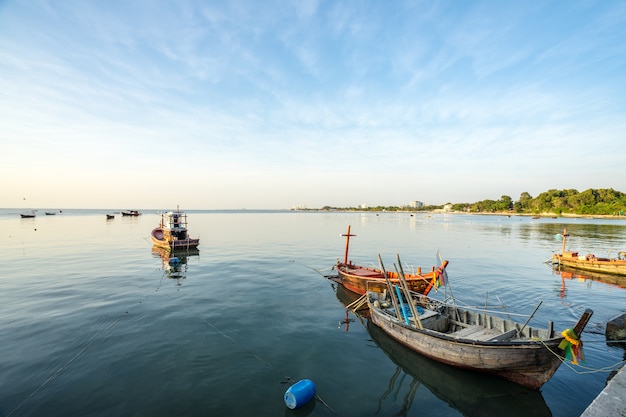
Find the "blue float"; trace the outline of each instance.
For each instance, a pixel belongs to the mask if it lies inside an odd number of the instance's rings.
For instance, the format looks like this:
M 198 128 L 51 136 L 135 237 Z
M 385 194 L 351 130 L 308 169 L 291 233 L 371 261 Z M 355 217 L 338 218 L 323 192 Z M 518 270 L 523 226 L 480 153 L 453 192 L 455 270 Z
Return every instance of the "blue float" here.
M 290 409 L 294 409 L 298 408 L 302 406 L 308 402 L 315 396 L 316 390 L 315 384 L 310 379 L 304 379 L 299 381 L 287 389 L 284 395 L 284 399 L 286 406 Z

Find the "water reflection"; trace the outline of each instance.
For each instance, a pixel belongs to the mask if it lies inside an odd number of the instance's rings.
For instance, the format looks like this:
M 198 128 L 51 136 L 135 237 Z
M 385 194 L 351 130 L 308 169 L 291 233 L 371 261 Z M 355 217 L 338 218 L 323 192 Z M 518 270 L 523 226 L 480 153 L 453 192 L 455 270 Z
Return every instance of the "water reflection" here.
M 152 255 L 155 257 L 160 257 L 162 262 L 162 269 L 168 278 L 177 280 L 177 285 L 182 285 L 181 280 L 186 279 L 186 277 L 188 266 L 188 257 L 193 256 L 199 256 L 199 251 L 197 248 L 172 251 L 153 245 L 152 250 Z
M 614 286 L 624 289 L 626 289 L 626 277 L 624 276 L 587 271 L 583 271 L 561 265 L 559 266 L 555 266 L 554 273 L 561 276 L 562 280 L 562 290 L 565 291 L 565 279 L 570 280 L 576 280 L 585 282 L 592 281 L 600 282 L 607 285 Z
M 534 391 L 502 379 L 459 369 L 431 360 L 414 352 L 393 340 L 378 327 L 368 320 L 367 329 L 376 344 L 398 368 L 389 380 L 388 388 L 379 398 L 379 411 L 391 393 L 393 398 L 402 398 L 401 410 L 394 415 L 407 416 L 418 388 L 424 386 L 435 395 L 465 416 L 505 416 L 509 417 L 520 416 L 548 416 L 552 415 L 540 391 Z M 405 379 L 406 374 L 412 379 Z
M 353 292 L 344 287 L 343 285 L 333 282 L 332 285 L 335 291 L 337 299 L 345 306 L 355 306 L 363 297 L 359 294 Z M 364 326 L 366 325 L 365 320 L 369 318 L 369 309 L 367 304 L 361 304 L 354 315 L 356 319 Z M 350 324 L 356 320 L 350 318 L 350 311 L 354 311 L 350 308 L 346 308 L 345 318 L 339 321 L 339 326 L 344 328 L 346 332 L 350 330 Z

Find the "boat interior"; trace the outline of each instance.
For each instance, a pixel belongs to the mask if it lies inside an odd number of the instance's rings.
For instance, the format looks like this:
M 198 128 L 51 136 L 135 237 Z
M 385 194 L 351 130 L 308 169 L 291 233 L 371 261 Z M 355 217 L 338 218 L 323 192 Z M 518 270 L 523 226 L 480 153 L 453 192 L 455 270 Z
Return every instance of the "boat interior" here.
M 518 323 L 508 318 L 499 316 L 508 314 L 502 311 L 488 311 L 467 307 L 463 307 L 433 299 L 423 295 L 417 295 L 412 301 L 419 319 L 414 321 L 412 312 L 404 297 L 399 305 L 400 316 L 398 319 L 395 307 L 386 293 L 368 293 L 375 307 L 379 308 L 381 312 L 399 321 L 409 325 L 443 334 L 452 338 L 485 342 L 519 342 L 535 340 L 546 340 L 554 337 L 552 322 L 550 322 L 548 328 L 535 328 Z

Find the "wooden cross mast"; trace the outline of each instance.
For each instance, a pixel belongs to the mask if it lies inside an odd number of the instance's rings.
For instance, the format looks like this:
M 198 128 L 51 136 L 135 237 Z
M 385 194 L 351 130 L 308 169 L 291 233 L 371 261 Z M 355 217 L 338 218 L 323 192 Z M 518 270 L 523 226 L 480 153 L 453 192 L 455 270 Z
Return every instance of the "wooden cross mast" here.
M 357 235 L 355 235 L 350 233 L 351 227 L 349 224 L 346 235 L 345 233 L 340 236 L 345 236 L 346 238 L 345 254 L 344 259 L 344 264 L 348 264 L 348 257 L 349 243 L 350 237 L 355 236 Z

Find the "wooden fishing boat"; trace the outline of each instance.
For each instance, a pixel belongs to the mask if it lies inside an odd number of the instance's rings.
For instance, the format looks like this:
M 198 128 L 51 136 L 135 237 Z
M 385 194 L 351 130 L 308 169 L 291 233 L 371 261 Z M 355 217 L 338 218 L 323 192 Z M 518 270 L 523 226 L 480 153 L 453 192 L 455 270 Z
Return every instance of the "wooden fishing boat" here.
M 626 251 L 619 252 L 617 258 L 597 257 L 593 254 L 579 255 L 579 252 L 565 251 L 566 239 L 569 236 L 565 228 L 561 236 L 562 242 L 561 252 L 552 255 L 552 264 L 560 266 L 565 266 L 581 270 L 620 275 L 626 275 Z
M 45 212 L 46 215 L 54 215 L 57 213 L 53 212 Z
M 110 214 L 106 214 L 106 218 L 107 220 L 114 219 L 115 217 L 115 215 Z
M 21 218 L 34 218 L 35 216 L 35 214 L 33 213 L 31 214 L 20 214 Z
M 367 291 L 367 299 L 372 322 L 392 338 L 418 353 L 440 362 L 457 367 L 498 376 L 532 389 L 538 389 L 553 376 L 568 352 L 575 363 L 580 352 L 580 336 L 593 312 L 586 309 L 572 330 L 567 329 L 561 333 L 555 333 L 551 322 L 544 328 L 533 328 L 527 325 L 534 313 L 521 325 L 508 318 L 501 317 L 495 312 L 462 307 L 408 291 L 403 281 L 399 287 L 389 284 L 390 291 L 383 293 Z
M 141 215 L 141 212 L 137 210 L 129 210 L 127 211 L 123 211 L 121 212 L 122 216 L 137 216 Z
M 177 207 L 177 210 L 161 214 L 161 218 L 159 226 L 153 229 L 151 233 L 152 241 L 154 245 L 172 250 L 196 248 L 199 244 L 199 239 L 194 239 L 189 237 L 187 227 L 187 217 L 186 213 L 182 212 Z
M 358 294 L 363 295 L 368 291 L 374 291 L 381 292 L 386 289 L 386 281 L 385 274 L 378 268 L 357 265 L 348 260 L 349 243 L 350 237 L 356 236 L 350 233 L 350 226 L 348 226 L 347 234 L 341 235 L 346 237 L 345 253 L 343 262 L 339 262 L 335 265 L 338 275 L 334 279 L 348 289 Z M 444 283 L 445 277 L 445 269 L 449 262 L 444 260 L 438 268 L 432 267 L 431 271 L 423 273 L 419 267 L 415 273 L 409 273 L 404 275 L 410 290 L 425 294 L 428 294 L 433 287 Z M 393 283 L 398 284 L 398 276 L 396 272 L 386 271 L 387 276 Z

